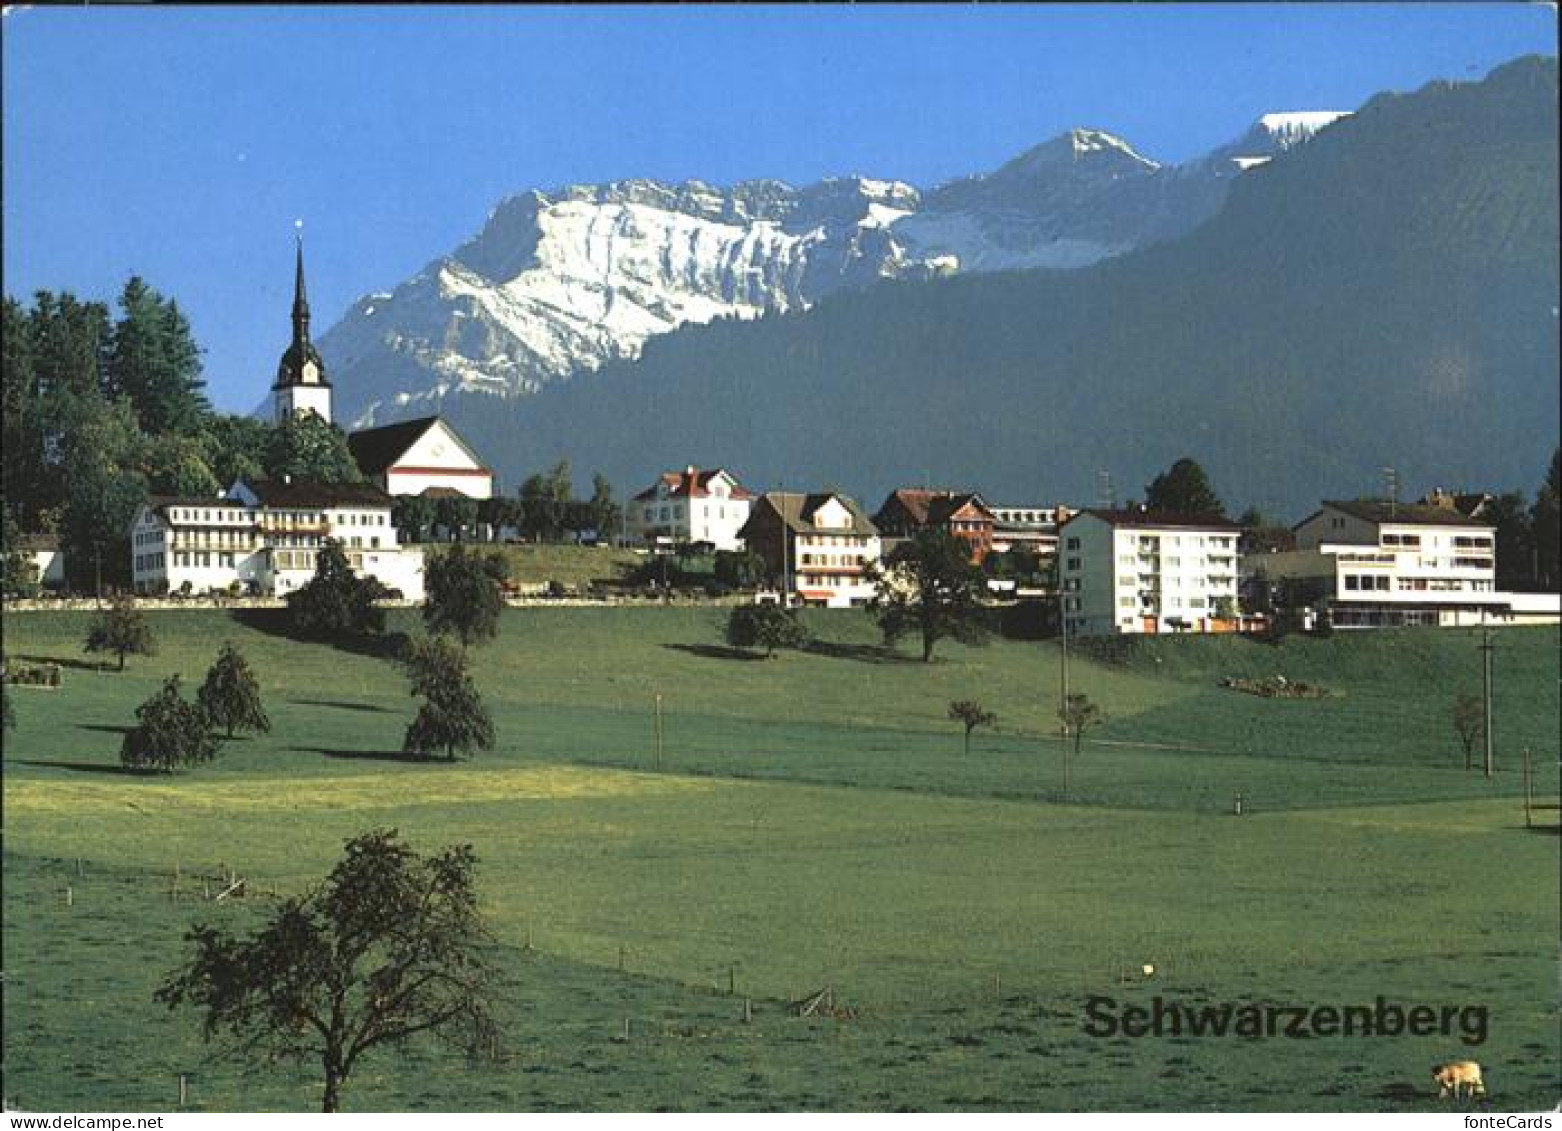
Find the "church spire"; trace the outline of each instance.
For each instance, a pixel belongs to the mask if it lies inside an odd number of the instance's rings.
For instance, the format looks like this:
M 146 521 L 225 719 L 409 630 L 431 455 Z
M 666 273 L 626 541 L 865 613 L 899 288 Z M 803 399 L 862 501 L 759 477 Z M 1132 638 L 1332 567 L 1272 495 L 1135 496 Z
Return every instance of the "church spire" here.
M 301 230 L 297 236 L 295 291 L 292 309 L 292 319 L 294 330 L 294 345 L 307 347 L 309 343 L 309 327 L 310 315 L 307 300 Z
M 331 393 L 322 358 L 310 340 L 310 313 L 307 298 L 302 240 L 302 224 L 300 220 L 296 246 L 295 289 L 291 314 L 293 327 L 292 341 L 279 362 L 273 390 L 276 420 L 284 420 L 310 411 L 328 423 L 331 418 Z

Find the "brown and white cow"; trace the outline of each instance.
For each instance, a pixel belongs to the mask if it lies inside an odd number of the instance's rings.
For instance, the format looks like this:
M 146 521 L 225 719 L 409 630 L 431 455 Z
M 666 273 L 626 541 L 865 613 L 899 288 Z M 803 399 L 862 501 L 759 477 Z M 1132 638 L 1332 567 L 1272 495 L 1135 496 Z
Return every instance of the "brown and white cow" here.
M 1432 1070 L 1432 1076 L 1439 1086 L 1439 1098 L 1447 1098 L 1450 1094 L 1457 1098 L 1461 1093 L 1461 1089 L 1468 1095 L 1485 1095 L 1486 1091 L 1483 1080 L 1481 1067 L 1478 1062 L 1470 1061 L 1448 1063 L 1436 1066 Z

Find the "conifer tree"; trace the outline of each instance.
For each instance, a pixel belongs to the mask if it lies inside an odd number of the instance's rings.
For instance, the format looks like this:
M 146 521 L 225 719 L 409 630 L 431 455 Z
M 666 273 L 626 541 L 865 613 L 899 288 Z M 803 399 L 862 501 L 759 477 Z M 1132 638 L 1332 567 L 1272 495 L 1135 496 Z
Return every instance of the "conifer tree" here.
M 123 314 L 114 327 L 106 367 L 107 392 L 112 396 L 124 396 L 132 404 L 144 431 L 156 437 L 169 433 L 190 435 L 198 431 L 210 408 L 203 392 L 200 351 L 193 338 L 189 323 L 173 300 L 166 300 L 138 276 L 132 276 L 122 291 L 119 302 Z
M 1186 457 L 1176 461 L 1166 472 L 1156 477 L 1146 488 L 1146 508 L 1151 511 L 1176 515 L 1224 516 L 1224 505 L 1214 491 L 1203 469 L 1196 461 Z

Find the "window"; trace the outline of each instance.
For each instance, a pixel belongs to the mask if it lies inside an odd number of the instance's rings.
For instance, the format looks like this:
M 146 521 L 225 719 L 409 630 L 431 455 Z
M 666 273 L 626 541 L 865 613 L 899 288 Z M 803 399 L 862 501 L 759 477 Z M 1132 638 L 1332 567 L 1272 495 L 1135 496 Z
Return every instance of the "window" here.
M 1067 559 L 1066 568 L 1072 571 L 1078 571 L 1081 567 L 1081 559 L 1077 557 L 1072 557 Z
M 1080 540 L 1076 537 L 1067 538 L 1066 545 L 1066 550 L 1078 550 L 1080 547 Z
M 1349 574 L 1344 576 L 1344 588 L 1348 591 L 1356 591 L 1360 589 L 1360 579 L 1357 575 Z

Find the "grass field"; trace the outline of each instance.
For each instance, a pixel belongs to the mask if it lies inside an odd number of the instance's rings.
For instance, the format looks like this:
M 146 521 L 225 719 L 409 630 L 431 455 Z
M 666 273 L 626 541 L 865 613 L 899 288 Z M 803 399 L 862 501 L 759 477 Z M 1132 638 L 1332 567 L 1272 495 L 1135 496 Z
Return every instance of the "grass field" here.
M 477 652 L 478 682 L 495 712 L 501 748 L 470 763 L 408 763 L 395 753 L 413 708 L 400 673 L 382 658 L 286 641 L 266 619 L 190 610 L 154 616 L 162 651 L 121 675 L 68 668 L 63 691 L 12 689 L 20 721 L 5 750 L 5 1090 L 12 1103 L 45 1110 L 172 1108 L 178 1072 L 194 1073 L 192 1107 L 308 1110 L 320 1095 L 308 1070 L 245 1075 L 201 1046 L 192 1017 L 154 1008 L 150 990 L 179 956 L 181 931 L 194 919 L 243 923 L 264 908 L 202 902 L 194 876 L 230 864 L 262 887 L 296 891 L 330 867 L 344 839 L 371 825 L 395 825 L 421 845 L 473 842 L 507 980 L 508 1060 L 473 1065 L 425 1045 L 373 1061 L 348 1085 L 348 1108 L 605 1109 L 1434 1109 L 1427 1066 L 1472 1055 L 1487 1065 L 1496 1108 L 1549 1107 L 1557 1096 L 1557 837 L 1523 830 L 1517 752 L 1533 747 L 1541 791 L 1556 792 L 1557 648 L 1552 630 L 1498 633 L 1498 779 L 1465 773 L 1447 712 L 1455 692 L 1480 690 L 1474 635 L 1430 630 L 1260 644 L 1237 640 L 1159 640 L 1071 665 L 1071 683 L 1104 705 L 1110 720 L 1077 759 L 1066 799 L 1054 719 L 1059 655 L 1050 643 L 942 646 L 933 666 L 880 651 L 863 614 L 816 615 L 817 650 L 761 662 L 720 646 L 721 613 L 703 608 L 508 610 L 500 641 Z M 1475 1050 L 1450 1037 L 1272 1039 L 1094 1038 L 1082 1032 L 1084 998 L 1097 993 L 1144 1004 L 1154 993 L 1207 1002 L 1474 1004 L 1490 1009 L 1490 1040 Z M 217 764 L 173 778 L 118 773 L 119 730 L 168 671 L 196 682 L 225 638 L 243 646 L 264 683 L 273 734 L 228 744 Z M 7 654 L 79 661 L 85 616 L 37 613 L 6 618 Z M 1328 686 L 1323 701 L 1267 701 L 1220 688 L 1221 677 L 1277 674 Z M 861 1012 L 857 1021 L 797 1020 L 782 1003 L 828 984 Z M 978 733 L 967 759 L 946 704 L 967 696 L 999 712 L 1002 730 Z M 650 710 L 662 695 L 668 739 L 658 766 Z M 1234 790 L 1247 795 L 1248 816 L 1226 816 Z M 175 863 L 185 878 L 179 899 L 169 898 Z

